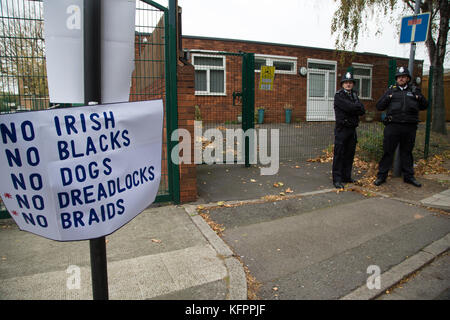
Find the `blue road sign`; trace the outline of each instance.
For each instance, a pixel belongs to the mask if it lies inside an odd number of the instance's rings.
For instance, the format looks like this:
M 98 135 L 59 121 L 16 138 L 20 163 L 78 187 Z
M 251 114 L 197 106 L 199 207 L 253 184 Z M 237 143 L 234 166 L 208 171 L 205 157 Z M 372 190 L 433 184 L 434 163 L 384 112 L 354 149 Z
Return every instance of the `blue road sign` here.
M 430 22 L 430 13 L 424 13 L 419 15 L 409 16 L 403 17 L 401 21 L 400 42 L 401 43 L 422 42 L 426 41 Z

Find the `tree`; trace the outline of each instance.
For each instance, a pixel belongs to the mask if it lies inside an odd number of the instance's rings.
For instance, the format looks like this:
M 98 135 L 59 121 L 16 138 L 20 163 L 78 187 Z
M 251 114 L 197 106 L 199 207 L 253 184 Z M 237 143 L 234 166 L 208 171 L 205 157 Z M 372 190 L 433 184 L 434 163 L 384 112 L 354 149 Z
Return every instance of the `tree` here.
M 43 23 L 41 15 L 42 9 L 42 2 L 30 2 L 28 1 L 21 3 L 14 1 L 0 0 L 0 50 L 1 54 L 0 61 L 0 74 L 2 81 L 0 85 L 0 90 L 12 94 L 28 95 L 42 97 L 48 96 L 48 90 L 46 80 L 46 73 L 44 49 L 43 28 Z
M 390 17 L 392 22 L 393 14 L 400 5 L 404 6 L 402 11 L 414 14 L 415 0 L 404 0 L 400 1 L 392 0 L 334 0 L 340 3 L 333 17 L 331 29 L 332 34 L 337 34 L 336 45 L 337 49 L 347 50 L 350 48 L 354 51 L 358 43 L 360 34 L 368 32 L 367 23 L 371 18 Z M 433 89 L 432 94 L 433 106 L 432 131 L 443 134 L 447 134 L 445 119 L 444 89 L 443 85 L 444 71 L 444 61 L 446 54 L 446 47 L 448 42 L 448 38 L 450 11 L 450 5 L 448 0 L 422 0 L 420 6 L 421 12 L 431 12 L 431 23 L 426 44 L 431 65 L 434 69 L 433 80 Z M 382 32 L 381 25 L 376 32 Z

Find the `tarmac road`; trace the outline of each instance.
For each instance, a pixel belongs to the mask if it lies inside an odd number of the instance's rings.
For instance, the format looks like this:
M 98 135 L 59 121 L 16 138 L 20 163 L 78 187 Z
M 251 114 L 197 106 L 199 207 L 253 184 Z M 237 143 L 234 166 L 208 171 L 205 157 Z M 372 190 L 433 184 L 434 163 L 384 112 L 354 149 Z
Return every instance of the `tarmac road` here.
M 445 243 L 439 254 L 449 249 L 450 220 L 448 215 L 428 210 L 414 201 L 420 198 L 417 189 L 411 190 L 415 200 L 409 200 L 379 196 L 367 197 L 357 192 L 341 192 L 331 189 L 330 164 L 302 162 L 299 169 L 294 162 L 281 165 L 278 176 L 262 177 L 257 175 L 257 168 L 221 167 L 213 168 L 209 166 L 200 169 L 199 180 L 208 184 L 216 179 L 222 183 L 214 188 L 206 188 L 200 195 L 205 203 L 232 199 L 236 200 L 258 199 L 267 194 L 277 195 L 282 190 L 272 187 L 275 181 L 284 181 L 283 189 L 290 188 L 299 196 L 291 199 L 258 203 L 252 201 L 235 206 L 226 206 L 237 202 L 225 202 L 225 206 L 209 209 L 211 219 L 225 228 L 222 238 L 240 258 L 261 286 L 257 294 L 260 299 L 291 299 L 295 300 L 324 299 L 340 299 L 348 296 L 354 299 L 369 297 L 373 299 L 384 292 L 379 290 L 358 295 L 357 289 L 365 287 L 374 266 L 380 272 L 383 288 L 388 288 L 431 260 L 429 256 L 410 270 L 411 266 L 402 267 L 403 275 L 395 281 L 384 274 L 418 254 L 422 254 L 425 247 L 443 239 Z M 420 299 L 431 299 L 446 294 L 441 292 L 416 297 Z M 423 187 L 423 198 L 430 196 Z M 434 186 L 433 192 L 445 190 Z M 308 183 L 300 183 L 301 179 L 308 179 Z M 441 271 L 448 275 L 449 269 Z

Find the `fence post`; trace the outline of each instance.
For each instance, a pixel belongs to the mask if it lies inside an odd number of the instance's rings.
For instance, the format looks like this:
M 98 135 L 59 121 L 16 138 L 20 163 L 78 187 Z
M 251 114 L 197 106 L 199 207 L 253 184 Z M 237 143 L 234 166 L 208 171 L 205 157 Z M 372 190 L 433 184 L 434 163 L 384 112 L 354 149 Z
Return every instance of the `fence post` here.
M 177 75 L 177 64 L 178 60 L 177 49 L 177 30 L 178 0 L 169 0 L 168 15 L 168 19 L 165 32 L 168 36 L 166 39 L 169 51 L 167 56 L 166 66 L 168 67 L 166 76 L 169 82 L 168 91 L 168 96 L 166 93 L 166 117 L 168 117 L 167 126 L 167 135 L 168 143 L 167 158 L 171 157 L 173 149 L 177 148 L 178 137 L 173 141 L 171 140 L 172 134 L 178 127 Z M 179 166 L 169 159 L 169 179 L 172 181 L 169 184 L 169 189 L 173 200 L 176 204 L 180 203 Z M 174 152 L 174 154 L 178 154 L 178 152 Z
M 255 88 L 255 61 L 253 53 L 246 53 L 243 55 L 242 76 L 242 92 L 243 90 L 242 99 L 243 100 L 242 107 L 242 126 L 244 133 L 249 129 L 254 128 L 254 122 Z M 248 167 L 250 166 L 250 150 L 254 150 L 250 147 L 250 139 L 247 137 L 245 137 L 245 166 Z
M 425 144 L 424 149 L 424 158 L 427 159 L 429 154 L 429 150 L 430 130 L 431 122 L 432 102 L 432 90 L 433 76 L 434 70 L 433 66 L 430 66 L 429 72 L 428 87 L 428 104 L 426 122 Z

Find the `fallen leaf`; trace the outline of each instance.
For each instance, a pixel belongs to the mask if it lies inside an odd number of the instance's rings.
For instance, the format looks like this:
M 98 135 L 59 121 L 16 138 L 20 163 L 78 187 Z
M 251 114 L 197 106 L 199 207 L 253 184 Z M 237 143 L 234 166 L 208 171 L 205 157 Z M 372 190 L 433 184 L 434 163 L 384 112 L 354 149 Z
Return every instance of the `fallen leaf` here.
M 151 239 L 152 242 L 157 243 L 161 243 L 162 241 L 158 239 Z
M 288 188 L 284 191 L 287 193 L 294 193 L 292 192 L 294 191 L 289 188 Z
M 251 182 L 256 182 L 256 180 L 254 179 L 250 179 Z
M 278 291 L 278 287 L 273 287 L 273 291 Z
M 221 201 L 217 202 L 217 205 L 222 206 L 224 205 L 224 201 Z

